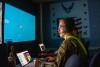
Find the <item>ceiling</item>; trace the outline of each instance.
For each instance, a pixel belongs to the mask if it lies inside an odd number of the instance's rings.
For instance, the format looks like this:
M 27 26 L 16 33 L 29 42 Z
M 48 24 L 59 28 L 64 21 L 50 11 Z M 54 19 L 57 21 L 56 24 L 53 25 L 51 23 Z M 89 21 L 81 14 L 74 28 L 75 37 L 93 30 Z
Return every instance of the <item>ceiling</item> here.
M 33 2 L 38 3 L 50 2 L 57 1 L 55 0 L 32 0 Z
M 71 1 L 78 1 L 76 0 L 31 0 L 36 3 L 40 3 L 51 2 L 60 2 Z

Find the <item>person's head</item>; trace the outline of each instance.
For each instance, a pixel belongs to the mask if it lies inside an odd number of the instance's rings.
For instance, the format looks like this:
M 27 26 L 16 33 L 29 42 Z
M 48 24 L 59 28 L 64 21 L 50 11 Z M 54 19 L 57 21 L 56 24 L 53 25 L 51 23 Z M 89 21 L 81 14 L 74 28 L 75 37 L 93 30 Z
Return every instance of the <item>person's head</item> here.
M 59 19 L 59 23 L 58 32 L 61 38 L 62 36 L 64 39 L 64 36 L 68 33 L 72 33 L 73 30 L 75 26 L 74 19 L 72 18 L 61 18 L 63 19 Z

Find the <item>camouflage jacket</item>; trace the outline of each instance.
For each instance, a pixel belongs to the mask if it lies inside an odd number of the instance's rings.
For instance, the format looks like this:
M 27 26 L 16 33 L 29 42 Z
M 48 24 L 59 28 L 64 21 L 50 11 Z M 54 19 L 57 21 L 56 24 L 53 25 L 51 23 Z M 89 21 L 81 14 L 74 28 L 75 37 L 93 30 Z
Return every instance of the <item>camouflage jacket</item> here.
M 64 67 L 65 64 L 68 59 L 71 55 L 76 54 L 80 56 L 84 59 L 86 59 L 86 56 L 82 49 L 80 48 L 79 43 L 76 39 L 72 38 L 64 40 L 58 50 L 58 51 L 57 57 L 55 57 L 55 62 L 54 67 Z

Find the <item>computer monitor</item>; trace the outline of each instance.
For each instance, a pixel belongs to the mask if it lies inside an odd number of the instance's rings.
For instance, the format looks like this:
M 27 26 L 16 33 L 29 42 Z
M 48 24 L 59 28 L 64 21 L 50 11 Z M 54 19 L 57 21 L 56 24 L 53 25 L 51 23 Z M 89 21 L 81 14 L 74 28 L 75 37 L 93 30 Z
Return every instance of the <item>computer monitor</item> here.
M 19 42 L 30 41 L 34 41 L 36 38 L 36 33 L 35 35 L 36 29 L 36 16 L 27 12 L 16 7 L 10 4 L 6 3 L 5 4 L 4 19 L 4 43 L 6 43 L 10 41 L 15 42 Z

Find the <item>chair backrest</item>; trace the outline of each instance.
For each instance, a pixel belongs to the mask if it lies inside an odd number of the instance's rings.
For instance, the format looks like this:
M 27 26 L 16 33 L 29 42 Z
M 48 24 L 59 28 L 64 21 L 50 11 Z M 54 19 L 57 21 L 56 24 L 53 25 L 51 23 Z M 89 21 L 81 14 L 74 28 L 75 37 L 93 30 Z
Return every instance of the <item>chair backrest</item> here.
M 98 50 L 97 51 L 93 56 L 89 64 L 89 67 L 100 67 L 100 49 Z
M 81 57 L 77 55 L 73 55 L 71 56 L 70 56 L 65 65 L 65 67 L 84 67 L 84 63 L 82 61 Z

